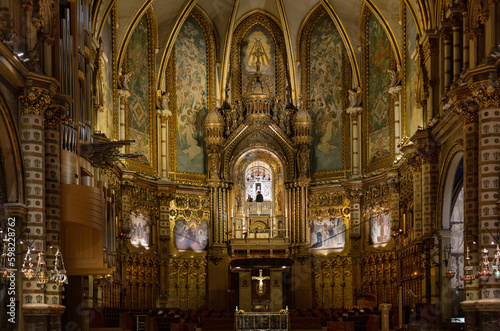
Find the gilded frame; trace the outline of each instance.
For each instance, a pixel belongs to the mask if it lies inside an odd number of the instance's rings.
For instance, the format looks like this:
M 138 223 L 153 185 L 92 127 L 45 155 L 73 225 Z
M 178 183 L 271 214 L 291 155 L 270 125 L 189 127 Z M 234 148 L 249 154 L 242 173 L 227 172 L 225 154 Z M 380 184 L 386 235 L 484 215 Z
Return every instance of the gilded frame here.
M 342 42 L 342 86 L 344 92 L 342 96 L 342 128 L 343 132 L 342 147 L 343 165 L 342 169 L 326 171 L 316 172 L 311 175 L 314 182 L 319 182 L 342 178 L 347 178 L 350 174 L 351 161 L 350 154 L 350 122 L 349 117 L 345 111 L 348 104 L 348 91 L 351 87 L 352 81 L 352 70 L 350 61 L 348 57 L 345 44 Z M 302 67 L 300 86 L 301 96 L 303 103 L 303 107 L 310 112 L 310 41 L 312 33 L 317 23 L 323 16 L 328 14 L 323 5 L 318 5 L 310 12 L 306 19 L 300 32 L 298 44 L 300 48 L 299 53 L 299 61 Z
M 151 8 L 147 11 L 148 37 L 148 86 L 150 126 L 149 130 L 150 152 L 150 166 L 131 160 L 124 161 L 126 165 L 130 170 L 148 175 L 153 177 L 157 176 L 157 124 L 156 108 L 155 71 L 155 52 L 157 36 L 156 35 L 155 23 L 153 10 Z M 129 105 L 127 99 L 126 108 L 126 121 L 125 125 L 126 129 L 126 139 L 129 139 Z M 127 54 L 124 58 L 123 64 L 128 67 L 128 57 Z M 127 154 L 131 150 L 128 145 L 126 148 Z
M 371 15 L 374 15 L 374 18 L 378 20 L 377 16 L 366 6 L 364 6 L 362 14 L 362 32 L 361 39 L 363 47 L 362 48 L 362 71 L 363 91 L 362 96 L 363 100 L 362 127 L 362 142 L 363 146 L 362 153 L 363 166 L 362 164 L 363 173 L 368 174 L 391 166 L 395 157 L 394 136 L 394 107 L 395 95 L 390 95 L 389 116 L 390 150 L 389 156 L 381 160 L 368 164 L 369 134 L 369 116 L 370 112 L 369 95 L 369 60 L 369 49 L 368 45 L 369 35 L 369 20 Z M 390 69 L 395 70 L 394 50 L 391 44 L 390 61 Z
M 238 24 L 234 32 L 230 52 L 231 88 L 231 101 L 242 100 L 241 61 L 241 44 L 244 37 L 248 30 L 255 25 L 259 24 L 269 31 L 275 42 L 275 48 L 276 66 L 275 70 L 276 94 L 280 100 L 286 100 L 286 86 L 287 64 L 287 59 L 284 36 L 280 26 L 271 18 L 266 13 L 259 11 L 250 14 L 240 22 Z
M 166 80 L 167 90 L 170 94 L 170 101 L 169 106 L 173 113 L 168 122 L 169 160 L 169 178 L 178 182 L 188 184 L 202 185 L 206 182 L 207 174 L 201 174 L 177 171 L 177 113 L 176 106 L 177 102 L 176 89 L 175 52 L 172 52 L 167 65 L 167 82 Z M 207 88 L 208 92 L 207 99 L 208 112 L 216 107 L 216 65 L 218 49 L 216 36 L 214 27 L 208 16 L 196 5 L 191 12 L 190 15 L 198 24 L 201 28 L 205 37 L 207 49 Z

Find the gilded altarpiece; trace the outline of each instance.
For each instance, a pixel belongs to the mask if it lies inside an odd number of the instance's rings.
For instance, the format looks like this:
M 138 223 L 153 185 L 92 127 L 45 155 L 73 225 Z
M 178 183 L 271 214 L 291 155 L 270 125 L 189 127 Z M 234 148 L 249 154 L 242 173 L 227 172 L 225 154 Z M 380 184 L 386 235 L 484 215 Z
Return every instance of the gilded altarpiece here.
M 363 160 L 365 172 L 370 172 L 392 165 L 394 153 L 393 141 L 394 137 L 394 104 L 388 91 L 391 83 L 389 70 L 394 70 L 395 63 L 393 51 L 391 45 L 384 29 L 379 21 L 369 9 L 365 9 L 363 16 L 363 79 L 364 83 L 363 96 L 363 137 L 364 141 Z
M 209 238 L 210 224 L 209 225 L 211 203 L 208 195 L 208 191 L 200 191 L 197 195 L 189 194 L 177 193 L 170 202 L 170 236 L 170 243 L 169 247 L 170 257 L 167 261 L 167 296 L 170 307 L 178 307 L 182 309 L 197 309 L 202 307 L 206 302 L 206 282 L 207 268 L 206 251 L 204 251 L 208 243 Z M 190 247 L 180 246 L 176 242 L 176 237 L 180 236 L 184 239 L 191 240 L 189 231 L 193 227 L 197 229 L 193 236 L 193 241 Z M 179 231 L 179 224 L 186 224 L 184 230 Z M 208 231 L 201 231 L 206 228 Z
M 360 298 L 365 299 L 365 305 L 369 306 L 370 304 L 375 307 L 382 303 L 391 303 L 395 308 L 398 303 L 398 287 L 397 268 L 398 262 L 394 251 L 382 251 L 384 252 L 368 253 L 361 258 L 361 268 L 362 272 L 361 277 L 361 281 Z
M 198 309 L 204 306 L 206 299 L 206 287 L 207 263 L 206 258 L 198 257 L 196 258 L 173 258 L 169 259 L 168 275 L 169 287 L 168 285 L 169 299 L 169 305 L 172 307 L 177 307 L 181 309 Z
M 159 293 L 159 260 L 158 256 L 149 254 L 129 253 L 121 257 L 122 264 L 121 269 L 125 273 L 125 277 L 123 281 L 125 289 L 125 307 L 131 309 L 153 309 L 156 305 Z
M 322 235 L 321 246 L 317 243 L 310 242 L 315 254 L 315 258 L 313 261 L 313 279 L 314 303 L 315 307 L 324 308 L 342 308 L 345 306 L 353 305 L 353 293 L 352 260 L 350 256 L 346 256 L 350 243 L 349 236 L 342 232 L 330 233 L 324 230 L 324 238 Z M 307 219 L 309 224 L 307 238 L 313 238 L 312 230 L 315 224 L 319 223 L 323 225 L 329 224 L 331 219 L 338 221 L 342 220 L 344 231 L 350 227 L 350 220 L 349 201 L 341 190 L 333 193 L 319 192 L 312 192 L 309 198 L 308 207 L 308 217 Z M 337 244 L 339 237 L 345 241 L 336 247 L 326 244 L 331 241 Z
M 376 239 L 382 235 L 382 231 L 389 231 L 388 235 L 384 237 L 392 238 L 391 225 L 384 226 L 384 221 L 390 221 L 390 209 L 391 205 L 389 185 L 383 180 L 368 184 L 363 191 L 363 202 L 362 207 L 364 224 L 362 234 L 365 239 L 364 242 L 365 247 L 361 262 L 361 288 L 359 289 L 360 299 L 364 301 L 366 305 L 372 305 L 377 308 L 379 303 L 391 303 L 396 307 L 398 294 L 397 261 L 395 257 L 394 244 L 392 240 L 382 240 Z M 379 226 L 374 226 L 378 222 L 380 222 Z M 375 224 L 369 224 L 374 221 Z
M 157 172 L 156 165 L 157 154 L 156 143 L 156 103 L 155 99 L 156 93 L 155 88 L 154 65 L 155 33 L 153 29 L 153 13 L 150 9 L 140 20 L 131 36 L 127 49 L 126 57 L 122 66 L 122 75 L 127 76 L 128 81 L 124 87 L 129 89 L 130 95 L 127 100 L 127 104 L 128 110 L 126 118 L 126 138 L 136 142 L 126 149 L 130 152 L 142 155 L 135 160 L 127 160 L 127 166 L 132 170 L 154 176 Z
M 322 6 L 318 6 L 311 14 L 303 26 L 300 37 L 300 62 L 303 69 L 301 77 L 301 97 L 303 101 L 303 107 L 310 110 L 313 126 L 312 131 L 313 137 L 312 170 L 314 179 L 329 179 L 347 176 L 344 170 L 350 168 L 350 157 L 345 157 L 349 152 L 350 148 L 349 139 L 349 118 L 344 110 L 347 106 L 347 92 L 351 87 L 351 68 L 344 44 L 338 30 L 333 21 Z
M 201 184 L 205 182 L 206 176 L 205 145 L 203 124 L 208 111 L 215 107 L 215 73 L 217 49 L 213 26 L 204 12 L 199 7 L 194 7 L 190 15 L 185 21 L 177 37 L 172 54 L 167 64 L 167 90 L 169 97 L 169 105 L 173 115 L 169 120 L 169 166 L 170 178 L 184 183 Z
M 341 309 L 347 306 L 353 305 L 353 288 L 352 265 L 352 258 L 340 256 L 338 257 L 319 257 L 315 258 L 313 263 L 314 271 L 313 287 L 314 295 L 314 306 L 320 308 L 328 308 Z

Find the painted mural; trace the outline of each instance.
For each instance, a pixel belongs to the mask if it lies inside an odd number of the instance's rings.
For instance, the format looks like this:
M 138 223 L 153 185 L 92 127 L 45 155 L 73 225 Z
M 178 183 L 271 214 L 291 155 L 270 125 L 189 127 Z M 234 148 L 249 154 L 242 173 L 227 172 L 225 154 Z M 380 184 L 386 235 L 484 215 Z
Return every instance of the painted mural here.
M 390 156 L 391 151 L 390 146 L 392 146 L 391 142 L 390 119 L 391 114 L 390 109 L 390 96 L 388 91 L 390 79 L 387 70 L 390 69 L 391 50 L 391 46 L 384 30 L 382 26 L 374 15 L 370 13 L 368 27 L 369 31 L 368 44 L 368 79 L 369 93 L 368 97 L 369 105 L 368 134 L 368 165 L 375 162 L 380 161 Z
M 342 57 L 343 43 L 340 35 L 329 15 L 323 15 L 315 26 L 310 39 L 310 86 L 311 114 L 313 122 L 313 148 L 312 169 L 316 172 L 343 169 L 342 126 Z
M 346 229 L 344 221 L 342 218 L 327 218 L 319 221 L 317 220 L 311 221 L 310 228 L 311 226 L 310 236 L 311 244 L 313 248 L 318 250 L 327 249 L 334 249 L 343 248 L 345 244 L 345 233 Z
M 208 221 L 197 222 L 193 220 L 189 221 L 185 221 L 184 219 L 178 219 L 175 223 L 174 233 L 175 239 L 175 245 L 178 250 L 181 251 L 191 250 L 196 251 L 203 251 L 206 247 L 208 243 Z
M 138 162 L 149 165 L 150 151 L 150 124 L 149 79 L 149 68 L 148 59 L 149 55 L 148 46 L 148 28 L 147 15 L 143 15 L 136 27 L 129 42 L 127 51 L 128 57 L 128 71 L 131 73 L 129 83 L 131 96 L 128 99 L 129 129 L 128 139 L 136 141 L 130 147 L 130 152 L 141 154 L 144 156 L 135 160 Z
M 391 231 L 392 221 L 389 213 L 381 213 L 371 217 L 369 221 L 370 231 L 370 244 L 375 245 L 387 243 L 391 240 Z
M 104 110 L 102 114 L 101 131 L 110 139 L 114 138 L 113 125 L 113 66 L 111 63 L 113 58 L 112 47 L 113 43 L 112 42 L 111 16 L 109 14 L 101 36 L 102 40 L 102 45 L 104 57 L 103 84 Z
M 150 247 L 150 237 L 151 233 L 149 216 L 139 213 L 131 212 L 130 217 L 130 243 L 137 247 Z
M 417 35 L 415 23 L 408 8 L 406 8 L 406 118 L 407 136 L 411 137 L 417 130 L 418 126 L 423 126 L 422 115 L 422 110 L 418 111 L 416 98 L 417 92 L 417 85 L 418 81 L 416 63 L 415 64 L 416 46 L 416 35 Z
M 247 31 L 242 41 L 241 52 L 242 93 L 245 93 L 244 89 L 250 78 L 253 78 L 253 74 L 256 70 L 257 57 L 253 53 L 258 50 L 261 55 L 260 59 L 261 63 L 260 70 L 264 79 L 268 79 L 268 83 L 272 88 L 272 93 L 275 93 L 275 43 L 269 31 L 259 24 L 256 24 Z
M 207 53 L 206 40 L 203 31 L 194 18 L 188 17 L 184 23 L 176 40 L 175 49 L 176 95 L 177 117 L 177 172 L 188 172 L 201 174 L 205 173 L 204 149 L 205 150 L 203 125 L 207 112 Z

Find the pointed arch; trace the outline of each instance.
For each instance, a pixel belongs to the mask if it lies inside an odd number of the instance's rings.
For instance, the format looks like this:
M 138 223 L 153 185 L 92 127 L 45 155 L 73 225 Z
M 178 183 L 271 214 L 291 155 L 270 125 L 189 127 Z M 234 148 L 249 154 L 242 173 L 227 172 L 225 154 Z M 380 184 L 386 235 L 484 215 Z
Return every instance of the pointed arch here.
M 361 86 L 361 81 L 360 70 L 356 55 L 351 41 L 340 19 L 331 5 L 329 1 L 321 0 L 321 2 L 330 16 L 334 22 L 338 30 L 341 34 L 349 59 L 351 65 L 354 82 L 354 86 Z M 310 12 L 312 12 L 317 8 L 315 8 Z
M 363 119 L 362 123 L 363 143 L 363 168 L 366 174 L 392 165 L 394 158 L 394 103 L 388 91 L 390 84 L 389 70 L 396 72 L 395 53 L 385 29 L 379 18 L 367 4 L 363 9 L 361 22 L 362 26 L 361 32 L 363 71 Z
M 351 87 L 352 69 L 342 34 L 323 6 L 319 3 L 307 17 L 300 32 L 299 47 L 299 57 L 301 65 L 301 95 L 303 102 L 303 107 L 309 111 L 313 122 L 313 143 L 312 170 L 314 179 L 325 179 L 338 178 L 345 175 L 345 170 L 350 168 L 350 158 L 348 157 L 350 149 L 349 138 L 349 119 L 344 109 L 347 108 L 348 91 Z
M 0 92 L 0 160 L 0 171 L 3 171 L 0 175 L 0 191 L 2 191 L 0 198 L 4 199 L 1 203 L 7 202 L 12 203 L 24 203 L 24 165 L 18 129 L 11 109 L 3 92 Z
M 377 18 L 379 22 L 382 26 L 392 47 L 393 52 L 396 62 L 397 66 L 401 66 L 402 61 L 401 56 L 401 52 L 394 32 L 382 13 L 374 3 L 370 0 L 366 0 L 366 5 L 371 11 L 373 15 Z
M 169 149 L 169 168 L 176 180 L 200 184 L 204 182 L 205 178 L 205 148 L 202 142 L 200 146 L 200 153 L 189 155 L 190 161 L 196 162 L 196 171 L 188 172 L 186 167 L 179 167 L 179 162 L 186 158 L 179 153 L 184 153 L 182 149 L 179 149 L 178 131 L 181 125 L 192 128 L 197 140 L 203 142 L 204 136 L 204 132 L 195 128 L 189 123 L 181 123 L 182 115 L 179 108 L 179 102 L 182 102 L 181 96 L 176 94 L 182 86 L 177 86 L 178 75 L 186 76 L 179 73 L 178 59 L 176 54 L 179 51 L 177 43 L 184 42 L 178 38 L 172 46 L 173 52 L 168 62 L 166 87 L 170 95 L 170 108 L 174 114 L 169 121 L 169 145 L 173 147 Z M 199 86 L 203 85 L 203 94 L 197 93 L 196 97 L 201 100 L 203 111 L 199 109 L 195 116 L 200 116 L 196 118 L 201 128 L 208 111 L 216 107 L 216 64 L 218 53 L 218 43 L 214 26 L 204 11 L 197 6 L 194 6 L 189 16 L 184 19 L 184 23 L 176 33 L 180 39 L 185 24 L 188 20 L 195 30 L 203 32 L 202 43 L 206 46 L 203 50 L 194 46 L 193 50 L 199 50 L 203 54 L 204 64 L 199 63 L 204 69 L 197 73 L 200 80 L 197 81 Z M 189 88 L 191 84 L 184 84 L 184 88 Z M 185 97 L 185 102 L 190 102 Z M 196 44 L 197 40 L 192 42 Z M 184 44 L 188 46 L 192 44 Z
M 286 84 L 287 58 L 283 33 L 279 25 L 272 16 L 260 10 L 256 10 L 245 15 L 238 23 L 233 35 L 231 47 L 230 63 L 231 71 L 231 101 L 242 100 L 242 93 L 241 46 L 243 40 L 247 32 L 255 25 L 260 25 L 269 32 L 274 41 L 275 47 L 275 57 L 276 65 L 275 69 L 276 95 L 280 100 L 286 100 Z

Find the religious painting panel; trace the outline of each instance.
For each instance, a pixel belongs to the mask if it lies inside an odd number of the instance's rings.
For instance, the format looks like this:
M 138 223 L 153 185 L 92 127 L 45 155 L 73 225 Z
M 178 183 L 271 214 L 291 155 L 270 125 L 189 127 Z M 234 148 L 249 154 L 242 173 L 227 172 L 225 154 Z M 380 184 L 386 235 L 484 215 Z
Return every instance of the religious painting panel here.
M 408 6 L 406 6 L 406 27 L 405 34 L 406 48 L 405 52 L 406 76 L 406 101 L 406 134 L 409 138 L 417 131 L 418 127 L 423 125 L 422 112 L 417 110 L 417 86 L 418 82 L 416 62 L 416 39 L 417 33 L 415 23 L 412 17 Z
M 388 70 L 393 70 L 393 57 L 391 45 L 383 27 L 375 16 L 369 11 L 364 17 L 365 41 L 366 45 L 364 53 L 365 77 L 365 81 L 364 104 L 367 109 L 364 118 L 364 128 L 365 144 L 366 148 L 364 152 L 365 164 L 365 170 L 372 171 L 387 166 L 392 162 L 390 158 L 393 153 L 393 113 L 391 97 L 388 91 L 391 79 Z
M 112 39 L 112 15 L 109 15 L 104 26 L 101 36 L 102 40 L 102 55 L 101 59 L 102 65 L 102 99 L 103 107 L 101 117 L 100 130 L 105 134 L 107 138 L 111 139 L 115 138 L 114 134 L 113 94 L 113 69 L 115 64 L 113 63 L 113 51 L 114 45 Z
M 272 90 L 273 95 L 275 92 L 275 71 L 276 67 L 275 60 L 275 43 L 270 33 L 266 28 L 259 24 L 254 24 L 246 33 L 241 44 L 241 56 L 242 94 L 245 94 L 244 88 L 251 79 L 253 79 L 257 64 L 258 59 L 263 79 L 267 81 Z
M 311 34 L 309 59 L 310 63 L 310 106 L 313 123 L 313 150 L 312 167 L 314 172 L 338 170 L 343 168 L 343 109 L 342 102 L 343 98 L 342 69 L 343 44 L 340 34 L 329 15 L 325 14 L 318 21 Z
M 346 228 L 343 218 L 337 217 L 339 218 L 326 218 L 322 220 L 315 220 L 311 221 L 310 239 L 311 245 L 314 249 L 318 250 L 329 249 L 336 249 L 343 248 L 345 244 L 345 232 Z
M 204 251 L 208 243 L 208 221 L 201 221 L 201 222 L 193 220 L 187 221 L 181 218 L 176 220 L 174 230 L 175 243 L 175 247 L 180 251 L 184 251 L 191 250 L 197 252 Z
M 370 234 L 370 245 L 377 245 L 387 243 L 391 240 L 391 231 L 392 221 L 390 217 L 390 213 L 380 213 L 376 215 L 372 215 L 369 220 Z
M 128 82 L 130 94 L 128 98 L 128 139 L 136 142 L 130 146 L 129 152 L 142 155 L 134 160 L 144 165 L 152 165 L 150 139 L 150 131 L 152 127 L 151 121 L 154 115 L 151 116 L 152 109 L 150 99 L 150 87 L 151 83 L 150 78 L 149 55 L 149 40 L 148 15 L 144 15 L 139 22 L 131 36 L 127 50 L 127 68 L 122 73 L 129 76 L 129 82 Z
M 151 246 L 151 224 L 149 215 L 145 214 L 141 212 L 130 212 L 130 242 L 133 246 L 138 247 L 142 246 L 147 248 Z
M 176 109 L 177 125 L 177 171 L 201 174 L 205 174 L 205 149 L 203 124 L 207 113 L 207 42 L 203 30 L 195 19 L 190 16 L 185 21 L 177 37 L 175 44 Z

